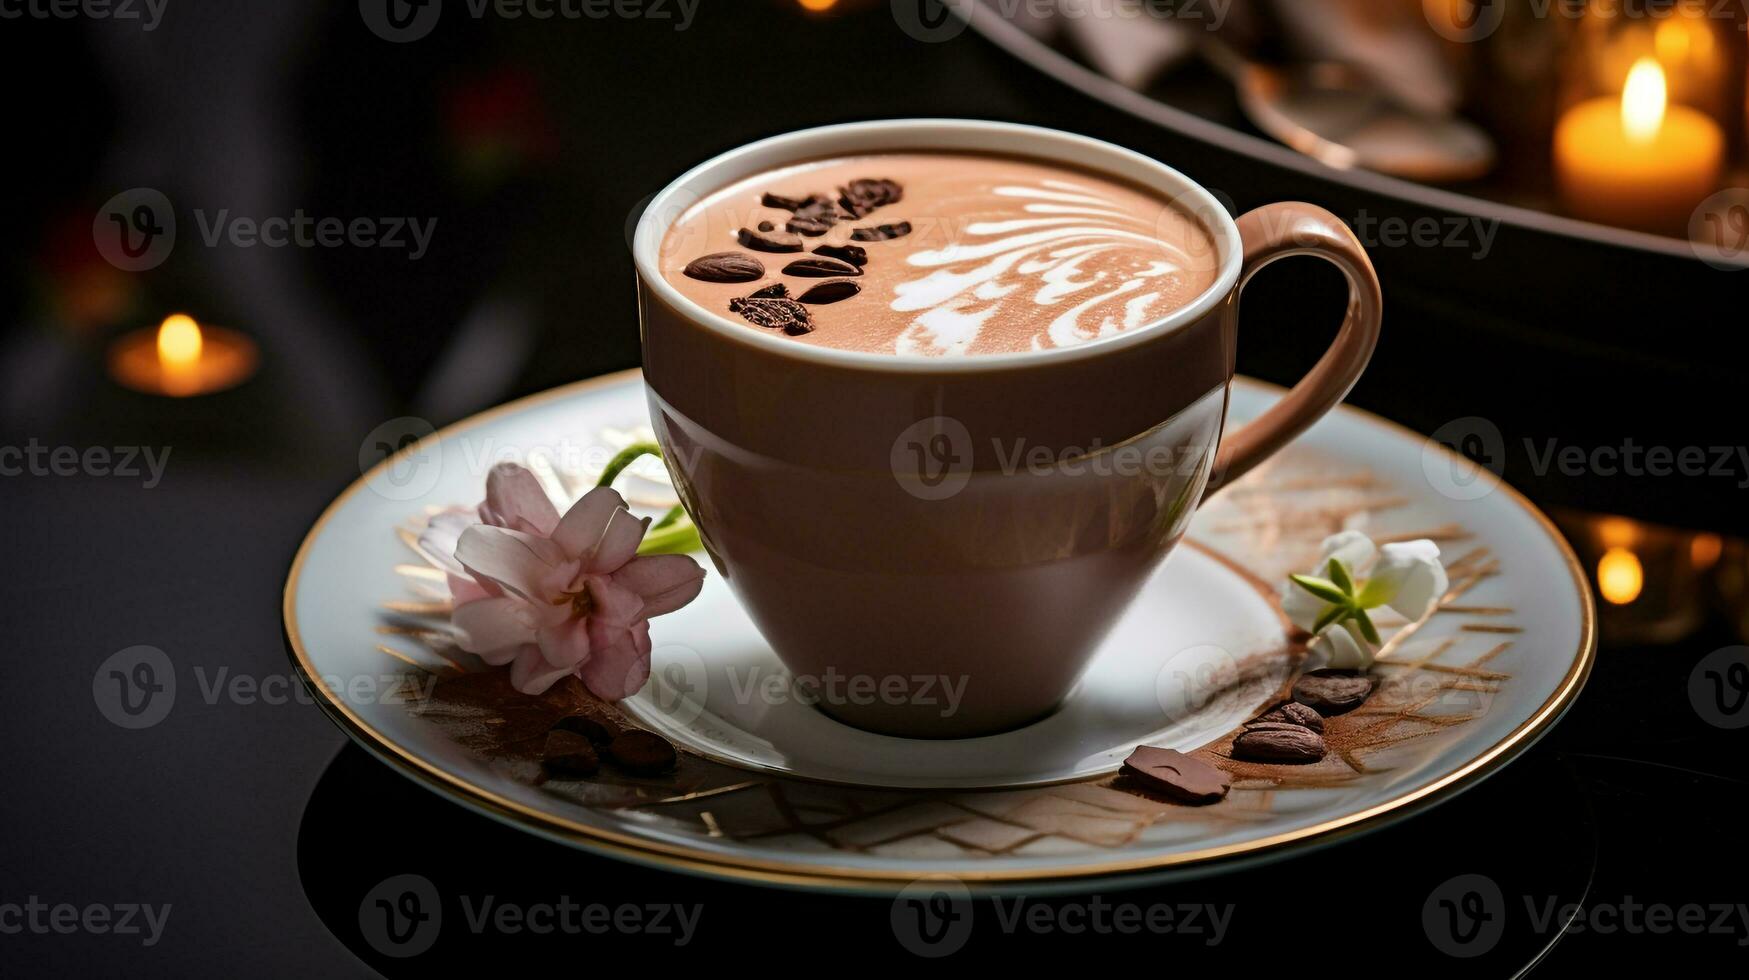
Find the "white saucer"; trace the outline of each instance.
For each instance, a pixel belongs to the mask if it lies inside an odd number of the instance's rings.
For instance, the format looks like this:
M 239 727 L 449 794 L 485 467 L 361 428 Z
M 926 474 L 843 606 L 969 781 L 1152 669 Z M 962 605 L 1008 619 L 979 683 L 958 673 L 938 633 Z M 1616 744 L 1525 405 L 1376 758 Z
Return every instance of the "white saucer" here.
M 378 757 L 439 793 L 537 834 L 610 854 L 689 871 L 779 883 L 889 890 L 926 875 L 1019 887 L 1099 876 L 1181 874 L 1220 860 L 1258 857 L 1400 816 L 1477 780 L 1531 743 L 1577 695 L 1594 655 L 1594 611 L 1580 568 L 1546 520 L 1513 491 L 1467 465 L 1418 436 L 1348 408 L 1329 416 L 1279 458 L 1215 499 L 1112 634 L 1058 714 L 1021 730 L 973 740 L 916 741 L 869 734 L 831 720 L 796 696 L 776 660 L 715 574 L 694 604 L 652 622 L 654 682 L 622 707 L 681 746 L 688 760 L 675 780 L 542 786 L 468 750 L 390 691 L 395 679 L 475 667 L 448 643 L 444 585 L 408 545 L 410 528 L 434 508 L 478 501 L 487 467 L 504 457 L 549 464 L 555 482 L 574 490 L 647 415 L 641 379 L 631 371 L 535 396 L 452 426 L 371 471 L 329 507 L 302 546 L 286 586 L 285 623 L 292 658 L 333 720 Z M 1288 572 L 1309 568 L 1321 538 L 1347 525 L 1381 538 L 1431 536 L 1440 541 L 1464 594 L 1392 649 L 1380 693 L 1350 719 L 1359 740 L 1316 766 L 1281 772 L 1237 766 L 1230 798 L 1210 808 L 1180 807 L 1131 795 L 1111 783 L 1116 765 L 1139 743 L 1218 750 L 1235 727 L 1277 696 L 1289 667 L 1282 626 L 1265 594 Z M 1243 379 L 1233 388 L 1233 425 L 1262 411 L 1280 392 Z M 657 507 L 664 489 L 651 483 L 644 496 Z

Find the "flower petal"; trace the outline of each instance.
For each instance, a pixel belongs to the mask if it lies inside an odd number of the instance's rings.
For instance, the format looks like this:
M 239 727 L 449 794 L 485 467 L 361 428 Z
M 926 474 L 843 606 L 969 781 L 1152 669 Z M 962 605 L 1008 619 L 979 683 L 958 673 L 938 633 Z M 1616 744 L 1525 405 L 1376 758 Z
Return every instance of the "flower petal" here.
M 530 643 L 535 640 L 535 631 L 523 611 L 525 604 L 522 600 L 506 597 L 476 600 L 456 607 L 452 615 L 452 622 L 458 632 L 458 644 L 464 651 L 479 654 Z
M 627 627 L 645 618 L 642 614 L 644 603 L 637 593 L 605 576 L 592 576 L 587 583 L 588 594 L 592 605 L 590 620 L 612 626 Z
M 504 591 L 488 579 L 481 581 L 474 578 L 463 570 L 460 574 L 452 573 L 446 577 L 454 606 L 504 595 Z
M 649 518 L 637 518 L 627 510 L 622 509 L 613 512 L 601 537 L 589 554 L 583 557 L 588 570 L 597 574 L 609 574 L 619 569 L 634 557 L 650 522 Z
M 618 492 L 609 487 L 598 487 L 585 494 L 565 513 L 550 537 L 563 551 L 567 557 L 578 558 L 590 554 L 601 538 L 615 512 L 625 509 L 625 502 Z
M 1439 559 L 1439 548 L 1430 540 L 1420 540 L 1385 545 L 1364 591 L 1371 602 L 1377 589 L 1377 601 L 1412 622 L 1421 619 L 1445 593 L 1449 585 L 1447 573 Z
M 486 481 L 486 499 L 479 507 L 480 518 L 486 523 L 501 527 L 528 530 L 543 537 L 551 536 L 559 521 L 559 515 L 549 496 L 531 471 L 515 463 L 501 463 L 491 468 Z
M 637 693 L 650 678 L 650 647 L 647 624 L 641 623 L 630 629 L 622 631 L 610 645 L 598 649 L 578 673 L 593 694 L 609 701 L 617 701 Z
M 417 541 L 419 552 L 435 567 L 453 574 L 461 573 L 463 569 L 453 556 L 460 536 L 466 528 L 479 522 L 475 514 L 462 508 L 449 508 L 433 515 L 419 535 Z
M 550 568 L 556 556 L 551 542 L 520 532 L 488 525 L 474 525 L 463 532 L 457 544 L 456 557 L 463 567 L 477 576 L 484 576 L 533 601 L 545 600 L 540 589 L 542 577 Z
M 1334 558 L 1341 562 L 1357 579 L 1359 572 L 1372 562 L 1377 554 L 1377 548 L 1371 539 L 1359 531 L 1347 530 L 1328 537 L 1322 542 L 1319 566 L 1310 573 L 1321 576 L 1329 559 Z
M 641 615 L 646 619 L 673 611 L 692 601 L 702 589 L 704 571 L 693 558 L 683 555 L 653 555 L 634 558 L 613 575 L 614 582 L 638 594 L 645 604 Z
M 1320 669 L 1324 667 L 1339 669 L 1362 670 L 1372 665 L 1376 651 L 1359 633 L 1357 626 L 1350 620 L 1328 628 L 1321 633 L 1307 646 L 1318 667 L 1309 669 Z
M 537 638 L 542 656 L 553 666 L 573 669 L 593 655 L 587 621 L 573 616 L 557 624 L 544 626 L 537 630 Z
M 511 685 L 524 694 L 535 695 L 544 693 L 555 683 L 564 677 L 575 672 L 573 667 L 555 667 L 547 663 L 538 647 L 531 646 L 523 649 L 512 664 Z

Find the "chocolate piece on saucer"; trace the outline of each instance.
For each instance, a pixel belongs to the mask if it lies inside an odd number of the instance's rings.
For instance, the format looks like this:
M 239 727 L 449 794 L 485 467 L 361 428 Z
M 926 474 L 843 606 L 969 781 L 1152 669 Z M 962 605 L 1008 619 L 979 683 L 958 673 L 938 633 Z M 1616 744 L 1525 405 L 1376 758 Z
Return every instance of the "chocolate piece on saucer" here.
M 614 737 L 608 747 L 608 755 L 616 763 L 629 772 L 640 774 L 656 774 L 670 771 L 676 766 L 677 758 L 675 750 L 665 739 L 651 732 L 640 730 L 631 730 Z
M 1298 702 L 1286 702 L 1265 713 L 1256 720 L 1259 723 L 1281 723 L 1298 725 L 1320 733 L 1324 730 L 1323 720 L 1316 710 Z
M 581 735 L 594 745 L 605 745 L 611 741 L 613 733 L 599 721 L 587 715 L 579 714 L 560 719 L 553 727 L 553 731 L 561 731 Z
M 1344 672 L 1318 672 L 1304 675 L 1297 680 L 1293 689 L 1294 700 L 1313 709 L 1325 717 L 1346 713 L 1358 707 L 1372 694 L 1376 684 L 1375 679 L 1370 676 Z
M 1234 740 L 1231 751 L 1235 758 L 1260 762 L 1309 763 L 1321 760 L 1328 750 L 1322 736 L 1298 725 L 1274 723 L 1264 723 L 1249 727 Z
M 555 730 L 548 733 L 541 762 L 543 769 L 551 775 L 567 778 L 585 778 L 595 775 L 599 769 L 599 759 L 589 739 L 575 732 Z
M 1217 802 L 1226 797 L 1231 785 L 1230 777 L 1221 769 L 1175 750 L 1143 745 L 1136 748 L 1123 764 L 1122 772 L 1139 780 L 1148 788 L 1158 791 L 1180 802 L 1199 805 Z

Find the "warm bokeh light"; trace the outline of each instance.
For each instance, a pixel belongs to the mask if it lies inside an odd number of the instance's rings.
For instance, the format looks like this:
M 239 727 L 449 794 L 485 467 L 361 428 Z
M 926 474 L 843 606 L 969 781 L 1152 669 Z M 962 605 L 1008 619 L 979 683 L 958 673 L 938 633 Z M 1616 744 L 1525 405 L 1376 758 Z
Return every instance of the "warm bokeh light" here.
M 1665 75 L 1655 58 L 1644 57 L 1636 61 L 1629 73 L 1622 94 L 1622 122 L 1628 136 L 1633 142 L 1648 143 L 1656 137 L 1662 125 L 1667 105 L 1667 91 Z
M 1612 547 L 1607 549 L 1599 561 L 1597 571 L 1597 580 L 1600 593 L 1605 600 L 1616 605 L 1625 605 L 1634 601 L 1641 593 L 1643 586 L 1643 570 L 1640 560 L 1634 552 L 1624 547 Z
M 175 314 L 166 318 L 160 326 L 157 335 L 157 351 L 160 359 L 166 367 L 184 367 L 198 362 L 203 348 L 203 339 L 199 326 L 193 318 L 184 314 Z
M 1723 541 L 1719 535 L 1710 533 L 1696 534 L 1691 543 L 1691 560 L 1695 568 L 1703 570 L 1712 567 L 1722 555 Z
M 822 12 L 832 9 L 836 4 L 838 0 L 796 0 L 802 8 L 811 12 Z

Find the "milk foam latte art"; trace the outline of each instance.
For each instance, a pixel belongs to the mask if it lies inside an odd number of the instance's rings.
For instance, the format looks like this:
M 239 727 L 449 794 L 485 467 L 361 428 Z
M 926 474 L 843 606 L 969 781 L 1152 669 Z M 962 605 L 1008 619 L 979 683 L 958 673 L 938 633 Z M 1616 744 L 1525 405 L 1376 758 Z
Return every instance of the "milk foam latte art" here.
M 802 343 L 877 353 L 941 356 L 1020 352 L 1073 346 L 1147 326 L 1197 299 L 1218 277 L 1218 257 L 1211 237 L 1197 220 L 1153 193 L 1096 173 L 1024 159 L 949 153 L 880 153 L 805 163 L 761 174 L 714 192 L 686 212 L 667 234 L 660 259 L 664 277 L 691 300 L 734 321 Z

